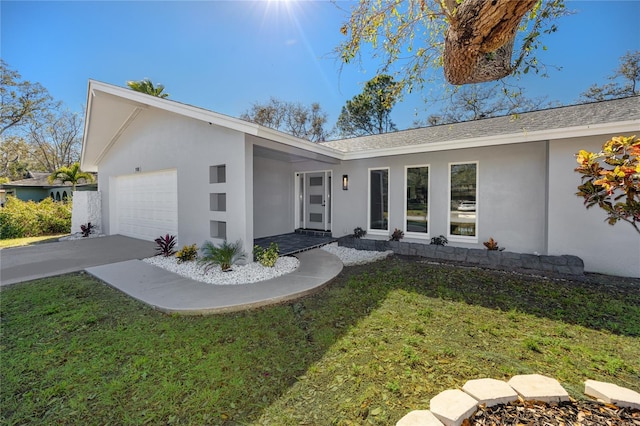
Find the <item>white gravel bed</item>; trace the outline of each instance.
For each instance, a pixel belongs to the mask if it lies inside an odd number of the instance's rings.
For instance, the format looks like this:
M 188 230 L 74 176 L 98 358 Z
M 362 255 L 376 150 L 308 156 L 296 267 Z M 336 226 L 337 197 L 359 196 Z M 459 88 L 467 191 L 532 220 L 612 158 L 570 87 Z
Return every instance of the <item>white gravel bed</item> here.
M 187 278 L 215 285 L 232 285 L 253 283 L 270 279 L 295 271 L 299 265 L 299 260 L 293 256 L 280 257 L 273 268 L 265 267 L 256 262 L 244 265 L 233 265 L 232 271 L 222 272 L 220 267 L 211 268 L 206 274 L 204 268 L 195 261 L 178 263 L 175 256 L 170 257 L 156 256 L 142 260 L 145 262 L 178 274 Z M 364 264 L 383 259 L 392 254 L 392 251 L 379 252 L 359 250 L 337 246 L 337 242 L 322 247 L 322 249 L 339 257 L 345 266 Z
M 345 266 L 359 265 L 374 262 L 383 259 L 394 253 L 391 250 L 382 252 L 361 250 L 339 246 L 338 243 L 332 243 L 322 247 L 322 249 L 339 257 Z
M 265 267 L 256 262 L 251 263 L 244 265 L 234 265 L 231 271 L 223 272 L 220 267 L 214 267 L 205 273 L 204 268 L 195 261 L 178 263 L 176 257 L 170 257 L 156 256 L 149 258 L 143 259 L 143 261 L 153 265 L 170 271 L 194 280 L 216 285 L 231 285 L 252 283 L 267 280 L 273 278 L 295 271 L 299 264 L 299 260 L 294 257 L 279 257 L 274 267 Z

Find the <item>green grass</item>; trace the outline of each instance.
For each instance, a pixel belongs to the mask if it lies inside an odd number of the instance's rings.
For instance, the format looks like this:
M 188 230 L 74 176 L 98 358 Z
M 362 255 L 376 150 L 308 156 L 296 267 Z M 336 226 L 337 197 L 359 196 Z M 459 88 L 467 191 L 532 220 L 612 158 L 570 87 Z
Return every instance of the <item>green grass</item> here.
M 75 274 L 16 285 L 2 290 L 0 386 L 1 424 L 227 424 L 312 425 L 393 424 L 410 410 L 428 408 L 428 400 L 444 389 L 462 386 L 466 380 L 483 377 L 507 379 L 516 374 L 539 373 L 557 378 L 575 398 L 581 395 L 585 378 L 607 381 L 640 390 L 640 288 L 637 280 L 625 280 L 614 286 L 607 277 L 599 277 L 600 283 L 559 281 L 422 263 L 393 258 L 371 265 L 347 268 L 337 280 L 319 294 L 291 304 L 234 314 L 205 317 L 165 316 L 84 275 Z
M 57 241 L 61 237 L 68 235 L 69 234 L 57 234 L 55 235 L 51 235 L 32 237 L 17 238 L 7 239 L 0 239 L 0 249 L 5 248 L 24 246 L 34 244 L 48 242 L 53 241 Z

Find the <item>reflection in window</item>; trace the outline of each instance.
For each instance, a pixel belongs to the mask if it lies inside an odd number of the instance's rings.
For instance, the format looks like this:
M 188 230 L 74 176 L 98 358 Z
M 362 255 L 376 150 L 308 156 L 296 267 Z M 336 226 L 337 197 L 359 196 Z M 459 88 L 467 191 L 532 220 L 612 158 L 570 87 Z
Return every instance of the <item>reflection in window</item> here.
M 453 236 L 465 236 L 476 237 L 477 217 L 476 205 L 477 193 L 477 163 L 467 163 L 463 164 L 450 164 L 450 220 L 449 233 Z
M 388 169 L 371 169 L 369 176 L 370 199 L 369 212 L 369 229 L 374 230 L 388 230 L 388 208 L 389 204 L 388 195 L 388 176 L 389 172 Z
M 429 169 L 427 165 L 422 167 L 408 167 L 406 170 L 406 186 L 407 190 L 406 197 L 406 232 L 411 232 L 428 234 L 428 201 L 429 179 Z

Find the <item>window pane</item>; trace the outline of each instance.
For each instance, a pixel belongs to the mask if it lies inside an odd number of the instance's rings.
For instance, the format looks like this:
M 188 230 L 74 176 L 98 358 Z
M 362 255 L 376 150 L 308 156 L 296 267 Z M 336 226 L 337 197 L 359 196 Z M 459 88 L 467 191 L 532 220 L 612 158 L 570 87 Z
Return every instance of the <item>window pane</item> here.
M 428 199 L 429 177 L 428 167 L 407 168 L 407 177 L 406 226 L 406 232 L 428 233 Z
M 476 164 L 458 164 L 456 165 L 451 165 L 451 177 L 450 234 L 464 236 L 476 236 L 476 225 L 477 221 L 476 206 L 476 197 L 477 193 L 476 182 Z
M 388 170 L 384 169 L 385 170 L 370 170 L 370 216 L 369 225 L 370 229 L 383 230 L 388 230 Z

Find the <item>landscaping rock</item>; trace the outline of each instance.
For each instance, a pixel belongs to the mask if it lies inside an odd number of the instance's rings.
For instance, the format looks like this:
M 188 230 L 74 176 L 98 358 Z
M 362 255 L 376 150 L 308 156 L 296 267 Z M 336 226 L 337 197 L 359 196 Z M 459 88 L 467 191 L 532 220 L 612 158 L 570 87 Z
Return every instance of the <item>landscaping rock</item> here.
M 457 389 L 455 390 L 446 390 L 437 395 L 430 400 L 430 411 L 446 426 L 460 426 L 464 420 L 470 417 L 477 410 L 478 401 L 473 398 L 463 391 Z
M 585 383 L 585 394 L 614 405 L 621 407 L 636 409 L 640 409 L 640 393 L 611 383 L 601 382 L 593 380 L 587 380 Z
M 428 410 L 416 410 L 409 413 L 399 420 L 396 424 L 396 426 L 443 426 L 443 423 L 434 415 Z
M 504 381 L 488 378 L 480 379 L 467 381 L 463 387 L 462 390 L 478 401 L 478 404 L 486 404 L 487 407 L 491 407 L 495 405 L 508 403 L 518 399 L 518 395 L 515 390 Z
M 559 382 L 555 379 L 538 374 L 531 374 L 529 375 L 518 375 L 511 378 L 508 383 L 519 395 L 526 400 L 549 402 L 558 402 L 569 401 L 569 396 L 566 390 L 561 386 Z

